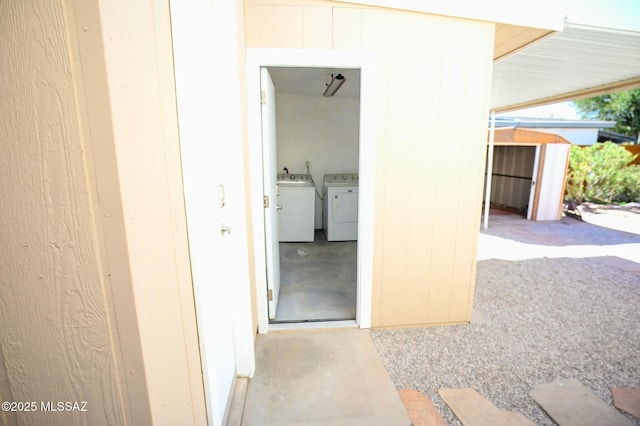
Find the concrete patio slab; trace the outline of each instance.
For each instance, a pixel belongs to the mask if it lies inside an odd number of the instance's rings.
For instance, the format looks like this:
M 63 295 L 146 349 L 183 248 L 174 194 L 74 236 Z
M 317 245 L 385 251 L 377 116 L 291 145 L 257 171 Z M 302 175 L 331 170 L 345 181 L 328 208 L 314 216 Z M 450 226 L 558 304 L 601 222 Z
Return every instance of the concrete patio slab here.
M 255 376 L 249 381 L 242 424 L 246 426 L 287 425 L 410 425 L 411 423 L 397 392 L 380 360 L 367 330 L 351 329 L 268 334 L 257 336 L 256 347 L 257 368 Z

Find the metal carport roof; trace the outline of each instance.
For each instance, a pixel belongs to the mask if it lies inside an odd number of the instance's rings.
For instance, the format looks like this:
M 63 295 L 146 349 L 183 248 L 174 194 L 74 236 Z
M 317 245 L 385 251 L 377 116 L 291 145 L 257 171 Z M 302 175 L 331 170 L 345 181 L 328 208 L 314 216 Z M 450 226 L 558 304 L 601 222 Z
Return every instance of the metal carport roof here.
M 564 31 L 552 35 L 527 48 L 497 60 L 494 65 L 491 99 L 491 109 L 499 112 L 599 95 L 616 91 L 640 87 L 640 31 L 626 30 L 600 27 L 571 23 L 566 23 Z

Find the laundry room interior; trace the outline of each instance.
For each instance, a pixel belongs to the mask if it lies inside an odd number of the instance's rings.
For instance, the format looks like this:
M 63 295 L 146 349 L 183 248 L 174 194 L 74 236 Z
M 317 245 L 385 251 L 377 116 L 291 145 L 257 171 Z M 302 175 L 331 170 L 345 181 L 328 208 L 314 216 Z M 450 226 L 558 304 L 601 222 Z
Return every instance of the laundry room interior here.
M 278 191 L 277 202 L 280 280 L 280 285 L 275 316 L 270 315 L 270 323 L 277 324 L 334 321 L 353 321 L 356 317 L 357 283 L 358 175 L 359 161 L 360 99 L 360 69 L 267 67 L 275 88 L 276 155 Z

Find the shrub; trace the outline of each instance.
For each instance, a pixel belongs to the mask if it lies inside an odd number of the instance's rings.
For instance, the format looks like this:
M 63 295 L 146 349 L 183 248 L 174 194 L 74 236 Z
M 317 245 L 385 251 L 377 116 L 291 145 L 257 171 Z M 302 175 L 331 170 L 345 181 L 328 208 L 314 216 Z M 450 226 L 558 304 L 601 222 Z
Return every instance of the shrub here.
M 601 203 L 610 203 L 614 201 L 640 201 L 640 167 L 628 165 L 636 157 L 623 148 L 610 142 L 605 142 L 586 147 L 572 146 L 569 158 L 569 169 L 567 178 L 566 193 L 568 198 L 577 202 L 589 201 Z
M 583 149 L 578 146 L 572 146 L 569 155 L 569 169 L 567 174 L 566 193 L 568 199 L 581 203 L 585 200 L 585 182 L 589 169 L 590 153 L 588 149 Z
M 619 200 L 625 202 L 640 202 L 640 165 L 632 165 L 627 167 L 627 169 L 624 175 L 624 191 L 622 195 Z

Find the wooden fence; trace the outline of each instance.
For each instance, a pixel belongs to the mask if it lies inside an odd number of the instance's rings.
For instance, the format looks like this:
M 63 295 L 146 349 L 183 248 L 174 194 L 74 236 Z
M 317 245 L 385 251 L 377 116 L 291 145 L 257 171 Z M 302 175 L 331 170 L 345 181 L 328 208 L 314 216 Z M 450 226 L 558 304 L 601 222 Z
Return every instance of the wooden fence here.
M 624 145 L 624 148 L 628 151 L 635 155 L 639 155 L 629 164 L 635 164 L 640 165 L 640 145 Z

